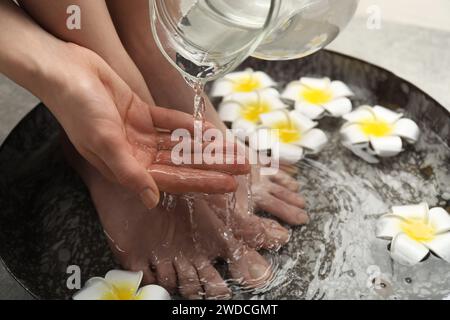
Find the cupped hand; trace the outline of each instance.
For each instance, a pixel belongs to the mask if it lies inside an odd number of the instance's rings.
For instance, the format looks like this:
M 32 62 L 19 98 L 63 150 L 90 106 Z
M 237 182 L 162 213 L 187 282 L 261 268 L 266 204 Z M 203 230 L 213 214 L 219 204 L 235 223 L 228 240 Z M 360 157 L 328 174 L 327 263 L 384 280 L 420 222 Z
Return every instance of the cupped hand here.
M 89 50 L 73 44 L 65 44 L 59 55 L 64 57 L 65 63 L 55 62 L 54 67 L 49 72 L 48 78 L 52 79 L 41 98 L 60 123 L 78 152 L 105 176 L 140 195 L 142 200 L 147 207 L 152 208 L 159 202 L 159 191 L 175 193 L 199 192 L 208 193 L 225 193 L 233 191 L 238 187 L 233 175 L 249 173 L 248 164 L 212 165 L 202 164 L 193 166 L 183 165 L 176 165 L 170 160 L 171 149 L 174 145 L 170 138 L 170 132 L 176 129 L 188 129 L 192 134 L 194 126 L 193 117 L 185 113 L 149 105 L 143 102 L 117 74 L 96 54 Z

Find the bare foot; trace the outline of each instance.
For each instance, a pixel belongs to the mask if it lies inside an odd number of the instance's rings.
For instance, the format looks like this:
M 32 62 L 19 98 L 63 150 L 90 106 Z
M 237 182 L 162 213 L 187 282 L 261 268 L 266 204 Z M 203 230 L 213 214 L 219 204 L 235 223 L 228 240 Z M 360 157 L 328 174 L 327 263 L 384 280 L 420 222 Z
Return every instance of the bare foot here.
M 279 173 L 273 176 L 262 176 L 254 179 L 252 187 L 254 210 L 248 210 L 247 180 L 243 177 L 238 178 L 239 187 L 232 200 L 232 195 L 208 195 L 207 202 L 209 206 L 221 219 L 226 224 L 231 227 L 235 236 L 243 240 L 251 247 L 257 249 L 262 248 L 272 250 L 277 250 L 289 241 L 289 231 L 273 219 L 264 218 L 254 214 L 259 210 L 264 210 L 278 218 L 282 221 L 291 225 L 300 225 L 308 223 L 309 219 L 307 214 L 304 210 L 305 206 L 305 202 L 301 195 L 298 193 L 299 185 L 295 179 L 281 170 Z M 231 205 L 234 209 L 229 210 Z
M 203 201 L 197 201 L 195 210 L 189 210 L 189 200 L 179 198 L 173 210 L 166 211 L 161 206 L 149 211 L 138 198 L 121 187 L 108 181 L 71 149 L 66 146 L 66 152 L 72 165 L 79 173 L 87 185 L 114 254 L 118 261 L 125 269 L 135 271 L 143 270 L 145 283 L 158 283 L 173 293 L 178 289 L 182 297 L 190 299 L 200 299 L 204 297 L 208 299 L 231 298 L 231 292 L 226 283 L 214 266 L 218 258 L 228 264 L 229 275 L 233 281 L 247 288 L 256 288 L 266 283 L 271 275 L 271 269 L 267 261 L 254 250 L 249 249 L 233 237 L 232 233 L 217 216 L 210 213 Z
M 148 30 L 150 30 L 149 9 L 148 1 L 135 1 L 128 3 L 118 0 L 108 1 L 109 9 L 117 31 L 124 45 L 143 76 L 152 95 L 158 105 L 171 107 L 188 113 L 192 113 L 192 102 L 194 98 L 194 92 L 187 84 L 179 72 L 164 58 L 152 37 L 148 37 Z M 298 183 L 288 175 L 282 172 L 272 177 L 260 177 L 253 185 L 255 208 L 263 210 L 291 225 L 299 225 L 308 222 L 308 217 L 304 210 L 304 200 L 298 193 Z M 276 248 L 288 241 L 289 235 L 288 231 L 275 221 L 248 214 L 246 184 L 245 179 L 240 179 L 237 195 L 237 207 L 232 217 L 233 226 L 235 234 L 243 239 L 253 247 Z M 206 100 L 206 118 L 217 127 L 225 130 L 225 126 L 209 100 Z M 227 200 L 223 195 L 217 195 L 209 202 L 211 207 L 215 209 L 221 218 L 225 217 L 224 211 Z

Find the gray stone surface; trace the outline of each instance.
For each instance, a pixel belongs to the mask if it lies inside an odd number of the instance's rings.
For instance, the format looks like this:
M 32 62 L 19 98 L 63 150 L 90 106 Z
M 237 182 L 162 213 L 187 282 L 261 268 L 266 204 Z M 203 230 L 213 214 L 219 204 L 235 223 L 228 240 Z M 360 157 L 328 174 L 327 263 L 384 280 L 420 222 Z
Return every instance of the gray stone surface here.
M 358 18 L 353 20 L 348 27 L 329 48 L 330 49 L 357 57 L 385 68 L 416 85 L 436 99 L 450 110 L 450 53 L 450 32 L 424 28 L 390 22 L 382 20 L 381 30 L 369 30 L 366 26 L 366 20 Z
M 366 23 L 364 19 L 359 18 L 353 20 L 348 28 L 330 48 L 374 63 L 392 71 L 420 87 L 443 104 L 450 110 L 450 71 L 450 33 L 442 31 L 400 24 L 384 21 L 381 30 L 370 30 L 366 28 Z M 6 136 L 17 123 L 36 103 L 37 99 L 21 88 L 17 87 L 0 74 L 0 141 L 3 141 Z M 10 276 L 0 263 L 0 299 L 29 299 L 30 297 Z

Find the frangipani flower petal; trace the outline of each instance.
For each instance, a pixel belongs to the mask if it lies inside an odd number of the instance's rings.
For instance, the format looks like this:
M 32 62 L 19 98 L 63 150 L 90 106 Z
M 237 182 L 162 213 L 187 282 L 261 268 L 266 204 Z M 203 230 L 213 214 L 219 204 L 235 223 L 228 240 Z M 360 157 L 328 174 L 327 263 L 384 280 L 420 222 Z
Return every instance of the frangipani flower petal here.
M 329 88 L 331 84 L 331 82 L 329 78 L 318 78 L 304 77 L 300 79 L 300 84 L 308 88 L 320 89 L 325 90 Z
M 377 225 L 376 237 L 387 240 L 391 240 L 400 233 L 402 232 L 402 230 L 400 224 L 402 220 L 400 217 L 390 214 L 381 217 Z
M 232 130 L 235 135 L 240 139 L 243 141 L 245 141 L 249 135 L 250 135 L 256 130 L 257 126 L 255 123 L 243 119 L 239 119 L 232 123 Z
M 430 241 L 423 243 L 427 247 L 434 253 L 441 258 L 450 263 L 450 232 L 449 232 L 438 235 L 437 235 Z
M 291 82 L 283 92 L 282 97 L 296 102 L 296 110 L 302 113 L 310 119 L 317 119 L 325 114 L 336 117 L 339 117 L 351 111 L 352 109 L 352 102 L 347 97 L 353 95 L 350 89 L 345 84 L 340 81 L 335 81 L 331 82 L 329 78 L 313 78 L 305 77 L 297 81 Z
M 306 132 L 317 126 L 318 123 L 308 118 L 299 112 L 295 110 L 294 110 L 289 113 L 291 120 L 295 123 L 302 133 Z
M 110 270 L 105 276 L 105 281 L 117 288 L 119 288 L 128 291 L 134 295 L 137 291 L 139 287 L 142 280 L 143 275 L 143 271 L 135 272 L 128 271 L 122 270 Z
M 330 85 L 330 89 L 332 90 L 334 96 L 337 97 L 346 97 L 353 96 L 354 94 L 351 90 L 346 84 L 341 81 L 332 81 Z
M 392 134 L 395 135 L 399 136 L 405 139 L 407 142 L 411 143 L 415 143 L 418 139 L 420 134 L 420 130 L 416 123 L 414 121 L 404 118 L 406 119 L 401 119 L 397 121 L 394 125 L 394 129 Z
M 263 114 L 260 116 L 261 122 L 262 125 L 270 128 L 282 122 L 289 122 L 290 120 L 290 113 L 287 111 L 281 110 L 277 110 L 279 111 L 275 111 Z
M 365 120 L 370 119 L 375 119 L 375 115 L 372 110 L 373 109 L 369 106 L 362 106 L 360 107 L 354 111 L 343 116 L 344 119 L 351 123 L 358 123 Z
M 284 163 L 288 163 L 290 164 L 295 163 L 299 161 L 303 158 L 304 154 L 303 149 L 300 147 L 295 145 L 289 144 L 280 143 L 278 146 L 273 149 L 273 155 L 275 158 L 280 160 L 280 162 Z
M 351 151 L 357 156 L 361 158 L 367 162 L 372 164 L 376 164 L 380 162 L 378 158 L 374 156 L 374 152 L 371 149 L 368 142 L 364 143 L 360 143 L 352 144 L 351 143 L 347 141 L 343 141 L 342 143 L 344 147 L 348 148 Z
M 231 100 L 229 101 L 224 101 L 220 104 L 218 113 L 221 120 L 225 122 L 233 122 L 240 118 L 241 114 L 241 106 L 238 102 Z
M 397 121 L 403 117 L 403 114 L 399 113 L 397 113 L 386 108 L 381 106 L 374 106 L 373 109 L 372 109 L 377 119 L 383 120 L 391 124 Z
M 233 82 L 231 81 L 227 81 L 224 79 L 220 79 L 215 81 L 210 93 L 212 97 L 223 97 L 228 95 L 234 93 L 233 86 Z
M 110 296 L 114 295 L 112 286 L 108 282 L 101 278 L 97 278 L 88 285 L 87 285 L 73 296 L 73 300 L 103 300 Z
M 322 105 L 329 114 L 334 117 L 340 117 L 352 111 L 352 102 L 347 98 L 343 97 L 331 101 Z
M 395 237 L 391 243 L 390 251 L 392 258 L 402 264 L 407 265 L 413 265 L 418 263 L 424 259 L 429 253 L 429 249 L 422 244 L 410 238 L 406 234 L 400 233 Z
M 219 107 L 219 115 L 222 120 L 226 122 L 232 122 L 232 128 L 240 139 L 245 141 L 246 137 L 253 132 L 261 122 L 260 115 L 277 110 L 286 109 L 287 105 L 283 103 L 280 99 L 278 91 L 272 88 L 267 88 L 257 92 L 243 93 L 236 93 L 225 97 Z
M 271 128 L 260 128 L 250 135 L 249 142 L 251 148 L 255 150 L 270 150 L 275 149 L 274 146 L 277 141 L 276 142 L 275 136 Z
M 288 84 L 288 85 L 283 92 L 281 96 L 282 98 L 294 101 L 299 101 L 300 97 L 300 93 L 303 86 L 300 82 L 301 81 L 294 81 Z
M 304 135 L 301 139 L 298 144 L 299 145 L 307 149 L 311 153 L 315 154 L 322 150 L 325 145 L 326 145 L 328 141 L 328 137 L 326 135 L 322 130 L 318 129 L 311 129 L 311 130 L 304 134 Z
M 137 300 L 171 300 L 170 294 L 163 287 L 155 285 L 148 285 L 143 287 L 137 292 L 136 297 Z
M 400 137 L 394 136 L 388 136 L 386 137 L 376 137 L 378 138 L 372 137 L 370 140 L 371 145 L 376 154 L 381 157 L 390 157 L 394 156 L 398 154 L 402 151 L 402 141 Z
M 394 206 L 392 208 L 392 214 L 400 217 L 406 219 L 414 219 L 428 221 L 429 217 L 429 211 L 428 204 L 426 203 L 421 203 L 416 205 Z
M 344 124 L 341 130 L 341 134 L 343 139 L 343 144 L 355 154 L 370 163 L 376 163 L 380 162 L 373 156 L 384 157 L 391 157 L 396 155 L 403 151 L 403 138 L 410 143 L 415 143 L 418 139 L 420 132 L 419 128 L 412 120 L 406 119 L 401 119 L 403 114 L 397 113 L 383 107 L 379 106 L 372 107 L 368 106 L 361 106 L 360 108 L 343 116 L 348 122 Z M 370 141 L 369 148 L 363 143 Z
M 348 142 L 351 144 L 355 144 L 362 143 L 370 141 L 369 140 L 368 136 L 360 129 L 360 125 L 358 124 L 354 124 L 350 123 L 348 124 L 343 126 L 340 132 L 342 136 L 343 141 Z
M 436 233 L 450 232 L 450 216 L 447 211 L 442 208 L 438 207 L 430 209 L 429 212 L 429 221 L 435 230 Z
M 243 92 L 252 92 L 260 90 L 266 88 L 274 86 L 276 83 L 272 79 L 272 78 L 265 73 L 260 71 L 256 71 L 256 72 L 251 69 L 246 69 L 248 70 L 231 73 L 220 79 L 215 82 L 211 91 L 211 95 L 214 97 L 223 97 L 234 93 Z
M 302 101 L 298 101 L 295 105 L 295 109 L 310 119 L 317 119 L 321 117 L 324 113 L 326 111 L 325 108 L 319 105 L 310 104 L 310 103 Z

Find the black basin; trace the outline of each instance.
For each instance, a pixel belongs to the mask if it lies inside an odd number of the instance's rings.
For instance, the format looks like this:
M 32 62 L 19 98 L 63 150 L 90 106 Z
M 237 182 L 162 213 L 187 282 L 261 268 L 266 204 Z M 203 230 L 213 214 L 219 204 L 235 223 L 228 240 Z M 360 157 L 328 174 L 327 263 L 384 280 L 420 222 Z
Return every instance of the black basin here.
M 366 255 L 373 251 L 374 258 L 388 256 L 384 252 L 387 243 L 371 239 L 372 235 L 367 234 L 369 246 L 350 251 L 353 242 L 345 239 L 355 227 L 342 231 L 353 222 L 352 214 L 360 210 L 361 223 L 373 224 L 378 216 L 392 204 L 426 201 L 449 208 L 450 203 L 440 195 L 450 189 L 450 181 L 446 181 L 450 171 L 450 113 L 420 89 L 387 71 L 354 58 L 326 51 L 302 60 L 285 62 L 268 62 L 250 59 L 241 68 L 250 67 L 267 72 L 282 84 L 306 75 L 325 76 L 347 82 L 357 94 L 356 104 L 380 104 L 393 109 L 402 109 L 423 128 L 425 132 L 417 147 L 410 147 L 399 157 L 371 166 L 363 162 L 338 145 L 335 138 L 322 155 L 299 165 L 313 221 L 309 227 L 294 230 L 292 241 L 275 260 L 280 263 L 278 284 L 264 296 L 271 298 L 350 298 L 395 297 L 395 292 L 401 297 L 418 297 L 441 298 L 440 294 L 450 293 L 449 274 L 442 275 L 442 287 L 422 292 L 418 289 L 410 289 L 400 281 L 404 278 L 420 282 L 427 281 L 427 270 L 440 270 L 445 267 L 445 262 L 435 259 L 415 269 L 403 269 L 388 259 L 376 264 L 383 272 L 388 272 L 393 278 L 388 283 L 394 294 L 375 292 L 361 283 L 361 275 L 372 262 Z M 73 170 L 66 164 L 58 143 L 59 126 L 43 105 L 39 105 L 26 116 L 7 138 L 0 150 L 0 255 L 6 267 L 17 280 L 38 299 L 69 299 L 74 293 L 66 287 L 68 265 L 77 265 L 81 268 L 83 282 L 93 276 L 101 276 L 116 266 L 86 188 Z M 371 191 L 366 197 L 376 193 L 379 199 L 366 201 L 345 183 L 345 178 L 352 179 L 357 176 Z M 391 182 L 378 179 L 391 175 L 393 184 L 408 178 L 398 176 L 404 173 L 418 178 L 401 194 Z M 329 119 L 321 122 L 321 127 L 332 135 L 342 123 Z M 339 291 L 339 283 L 344 282 L 348 273 L 348 282 L 355 282 L 353 289 Z M 435 186 L 421 191 L 421 182 Z M 349 259 L 356 260 L 351 270 L 347 268 Z M 349 184 L 356 184 L 355 180 L 349 180 Z M 378 205 L 371 207 L 374 200 Z

